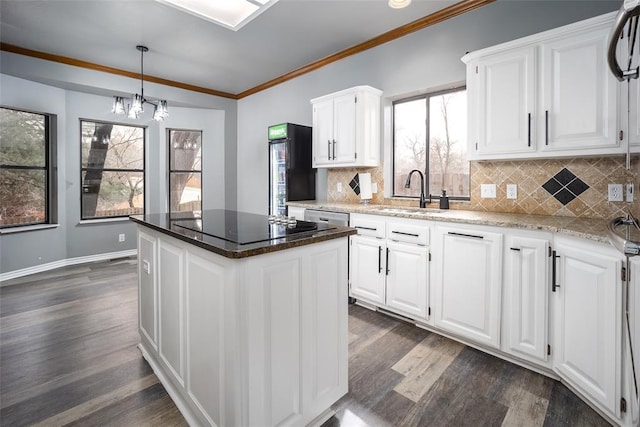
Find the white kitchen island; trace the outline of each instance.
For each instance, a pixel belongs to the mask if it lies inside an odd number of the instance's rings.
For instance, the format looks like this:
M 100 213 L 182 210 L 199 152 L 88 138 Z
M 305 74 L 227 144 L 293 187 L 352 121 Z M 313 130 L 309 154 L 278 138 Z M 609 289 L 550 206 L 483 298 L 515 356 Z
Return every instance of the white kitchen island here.
M 139 328 L 142 353 L 190 425 L 241 426 L 292 426 L 319 425 L 332 415 L 331 405 L 347 392 L 347 286 L 348 238 L 355 230 L 343 227 L 320 230 L 311 230 L 312 223 L 299 222 L 300 233 L 268 223 L 266 217 L 229 211 L 205 211 L 200 214 L 184 214 L 177 218 L 162 214 L 131 217 L 138 225 L 139 296 Z M 265 226 L 271 238 L 257 241 L 251 236 L 265 232 Z

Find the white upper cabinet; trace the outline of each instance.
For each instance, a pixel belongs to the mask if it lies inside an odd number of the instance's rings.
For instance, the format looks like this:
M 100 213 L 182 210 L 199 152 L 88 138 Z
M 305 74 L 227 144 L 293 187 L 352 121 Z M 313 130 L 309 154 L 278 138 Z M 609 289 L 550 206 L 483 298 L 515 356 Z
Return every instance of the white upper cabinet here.
M 484 154 L 523 153 L 535 151 L 536 146 L 532 126 L 532 117 L 535 113 L 535 85 L 536 51 L 533 47 L 530 47 L 492 55 L 478 62 L 477 66 L 472 68 L 476 75 L 471 77 L 477 79 L 477 99 L 480 103 L 477 108 L 477 121 L 478 127 L 477 148 L 478 152 Z
M 617 104 L 618 100 L 616 80 L 609 71 L 606 56 L 610 26 L 605 26 L 542 43 L 541 48 L 542 69 L 541 82 L 541 111 L 544 115 L 543 120 L 538 120 L 538 128 L 542 134 L 545 143 L 542 147 L 545 151 L 570 150 L 581 150 L 587 148 L 616 148 L 620 146 L 617 136 Z
M 467 80 L 469 99 L 469 153 L 471 159 L 507 159 L 557 157 L 582 155 L 621 154 L 626 151 L 619 138 L 619 84 L 609 71 L 606 59 L 608 38 L 615 14 L 608 14 L 468 54 L 462 59 L 467 65 Z
M 380 99 L 382 91 L 368 86 L 359 86 L 310 100 L 313 107 L 313 167 L 345 167 L 364 166 L 373 167 L 379 165 L 380 147 Z

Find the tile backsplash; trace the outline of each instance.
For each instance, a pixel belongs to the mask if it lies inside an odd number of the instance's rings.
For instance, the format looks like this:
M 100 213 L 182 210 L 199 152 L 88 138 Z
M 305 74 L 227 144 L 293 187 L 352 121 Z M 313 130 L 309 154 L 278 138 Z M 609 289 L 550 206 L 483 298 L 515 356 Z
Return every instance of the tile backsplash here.
M 458 209 L 562 216 L 606 219 L 624 215 L 629 206 L 634 213 L 639 212 L 640 200 L 639 194 L 635 194 L 633 203 L 607 201 L 608 184 L 615 183 L 623 184 L 634 183 L 634 191 L 638 191 L 638 180 L 640 173 L 640 159 L 636 156 L 632 157 L 631 169 L 626 171 L 624 155 L 615 157 L 577 158 L 538 160 L 471 162 L 470 170 L 471 174 L 470 184 L 471 200 L 467 202 L 450 201 L 450 209 Z M 373 194 L 371 203 L 416 206 L 418 200 L 402 198 L 384 199 L 383 167 L 377 168 L 351 168 L 329 169 L 327 200 L 331 202 L 345 202 L 360 203 L 360 198 L 351 188 L 349 184 L 357 173 L 371 173 L 372 182 L 377 184 L 378 192 Z M 480 197 L 480 184 L 496 184 L 497 192 L 495 199 Z M 517 184 L 517 199 L 506 199 L 506 184 Z M 337 191 L 337 183 L 342 183 L 342 192 Z M 438 207 L 437 199 L 430 207 Z

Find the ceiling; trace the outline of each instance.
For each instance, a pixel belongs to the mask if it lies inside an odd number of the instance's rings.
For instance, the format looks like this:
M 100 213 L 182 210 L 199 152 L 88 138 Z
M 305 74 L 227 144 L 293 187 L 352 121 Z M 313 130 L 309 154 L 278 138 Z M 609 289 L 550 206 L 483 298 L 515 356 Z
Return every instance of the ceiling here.
M 239 95 L 323 58 L 364 42 L 457 3 L 450 0 L 415 0 L 405 9 L 388 8 L 387 0 L 280 0 L 238 31 L 233 31 L 152 0 L 0 0 L 0 40 L 4 44 L 88 62 L 131 72 L 139 73 L 140 54 L 134 47 L 140 43 L 149 47 L 144 59 L 145 75 L 151 76 L 231 94 Z

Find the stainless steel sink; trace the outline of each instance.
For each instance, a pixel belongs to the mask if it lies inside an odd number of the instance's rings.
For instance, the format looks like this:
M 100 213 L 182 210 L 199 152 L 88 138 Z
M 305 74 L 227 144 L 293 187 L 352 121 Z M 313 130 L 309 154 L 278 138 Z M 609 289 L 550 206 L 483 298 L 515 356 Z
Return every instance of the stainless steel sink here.
M 380 212 L 394 214 L 408 214 L 431 213 L 438 213 L 442 211 L 438 209 L 424 208 L 398 207 L 380 207 L 375 209 Z

